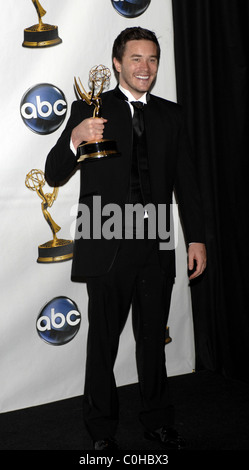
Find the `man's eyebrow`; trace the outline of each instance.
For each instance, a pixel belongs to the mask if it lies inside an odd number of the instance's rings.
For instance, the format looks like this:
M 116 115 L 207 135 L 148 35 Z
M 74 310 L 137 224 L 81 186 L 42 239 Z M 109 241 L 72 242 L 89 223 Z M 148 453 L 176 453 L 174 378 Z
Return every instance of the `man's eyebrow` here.
M 132 57 L 143 57 L 143 55 L 141 54 L 135 53 L 130 56 Z M 156 58 L 157 60 L 157 55 L 155 54 L 153 55 L 148 56 L 151 58 Z

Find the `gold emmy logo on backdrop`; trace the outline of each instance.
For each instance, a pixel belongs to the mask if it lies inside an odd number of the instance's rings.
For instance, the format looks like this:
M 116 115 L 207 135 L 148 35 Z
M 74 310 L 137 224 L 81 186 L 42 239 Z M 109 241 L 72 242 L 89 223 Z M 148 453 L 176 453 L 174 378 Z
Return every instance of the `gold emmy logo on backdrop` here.
M 74 78 L 74 87 L 77 98 L 84 100 L 89 106 L 93 105 L 94 107 L 93 118 L 101 118 L 101 106 L 102 104 L 100 96 L 103 90 L 109 86 L 111 73 L 109 69 L 103 65 L 99 65 L 92 68 L 89 73 L 89 82 L 90 90 L 87 94 L 80 80 L 78 85 L 76 78 Z M 81 144 L 78 148 L 79 157 L 78 162 L 91 159 L 98 159 L 104 157 L 120 156 L 117 150 L 116 142 L 108 139 L 103 139 L 98 141 L 91 141 Z
M 33 169 L 26 176 L 25 184 L 28 189 L 35 191 L 42 200 L 41 206 L 44 217 L 51 229 L 53 235 L 53 239 L 39 246 L 38 249 L 39 256 L 36 262 L 43 263 L 48 263 L 64 261 L 71 259 L 73 256 L 73 241 L 71 240 L 57 239 L 56 233 L 61 229 L 52 218 L 47 208 L 51 208 L 58 195 L 58 187 L 54 188 L 52 193 L 44 193 L 43 188 L 45 184 L 45 179 L 44 174 L 41 170 Z
M 38 48 L 54 46 L 62 42 L 58 35 L 58 27 L 54 25 L 46 24 L 42 22 L 42 17 L 47 13 L 43 8 L 38 0 L 32 0 L 37 12 L 38 16 L 39 23 L 26 28 L 24 31 L 24 36 L 23 47 L 34 48 Z

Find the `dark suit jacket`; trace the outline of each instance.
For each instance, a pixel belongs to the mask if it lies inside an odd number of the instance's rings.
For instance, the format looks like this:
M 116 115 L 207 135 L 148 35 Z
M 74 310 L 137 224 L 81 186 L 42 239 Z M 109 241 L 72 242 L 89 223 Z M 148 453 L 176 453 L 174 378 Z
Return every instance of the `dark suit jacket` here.
M 175 189 L 177 200 L 182 218 L 186 242 L 204 242 L 204 236 L 200 198 L 195 172 L 184 124 L 182 109 L 176 104 L 150 94 L 148 103 L 144 110 L 144 115 L 148 148 L 148 159 L 152 200 L 153 205 L 172 203 L 173 190 Z M 117 89 L 102 94 L 102 114 L 108 121 L 105 126 L 104 138 L 116 140 L 121 156 L 80 164 L 81 178 L 79 201 L 88 206 L 92 212 L 93 196 L 99 195 L 103 206 L 109 203 L 116 203 L 123 209 L 129 189 L 132 148 L 132 122 L 130 109 L 121 92 Z M 47 157 L 45 175 L 48 182 L 57 185 L 68 177 L 75 169 L 77 165 L 77 158 L 70 149 L 70 140 L 72 129 L 84 119 L 92 116 L 93 108 L 82 101 L 75 101 L 72 105 L 71 114 L 65 129 L 58 141 Z M 72 279 L 77 280 L 92 276 L 101 275 L 109 270 L 114 260 L 120 241 L 115 239 L 80 239 L 75 241 L 72 271 Z M 159 255 L 162 267 L 169 276 L 175 276 L 175 255 L 174 250 L 159 250 Z

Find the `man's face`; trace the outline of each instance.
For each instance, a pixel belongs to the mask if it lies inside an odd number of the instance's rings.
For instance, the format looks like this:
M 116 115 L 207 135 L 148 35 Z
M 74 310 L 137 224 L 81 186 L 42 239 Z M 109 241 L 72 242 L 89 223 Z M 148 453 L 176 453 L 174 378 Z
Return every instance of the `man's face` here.
M 135 99 L 139 99 L 145 92 L 149 91 L 156 78 L 158 68 L 157 49 L 156 44 L 149 40 L 140 39 L 142 40 L 132 40 L 127 42 L 121 63 L 114 57 L 114 64 L 116 69 L 119 74 L 119 82 L 121 86 L 131 92 Z

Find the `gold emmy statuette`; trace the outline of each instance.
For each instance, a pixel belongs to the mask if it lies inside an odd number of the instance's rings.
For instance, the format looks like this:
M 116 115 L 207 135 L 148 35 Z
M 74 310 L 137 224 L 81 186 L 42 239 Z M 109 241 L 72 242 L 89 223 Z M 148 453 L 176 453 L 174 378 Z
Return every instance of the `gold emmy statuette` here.
M 38 16 L 39 23 L 26 28 L 24 31 L 24 36 L 23 47 L 32 48 L 40 48 L 54 46 L 62 42 L 58 35 L 58 27 L 54 25 L 46 24 L 42 22 L 42 17 L 47 13 L 43 8 L 38 0 L 32 0 L 37 12 Z
M 37 263 L 51 263 L 65 261 L 71 259 L 73 256 L 73 241 L 71 240 L 58 239 L 56 235 L 60 228 L 52 218 L 48 210 L 52 206 L 58 195 L 58 188 L 54 188 L 52 193 L 44 193 L 43 189 L 45 182 L 44 174 L 41 170 L 33 169 L 26 176 L 25 184 L 28 189 L 35 191 L 42 200 L 41 206 L 44 217 L 50 227 L 53 235 L 53 239 L 43 244 L 38 247 L 38 255 Z
M 93 117 L 97 118 L 101 117 L 101 94 L 104 89 L 109 86 L 111 73 L 109 69 L 103 65 L 99 65 L 92 68 L 89 73 L 89 80 L 90 90 L 87 94 L 80 80 L 78 85 L 76 78 L 74 78 L 74 87 L 77 98 L 84 100 L 89 106 L 93 105 L 94 107 Z M 103 139 L 98 141 L 91 141 L 81 144 L 78 148 L 79 157 L 78 162 L 87 161 L 108 157 L 119 156 L 115 140 Z

